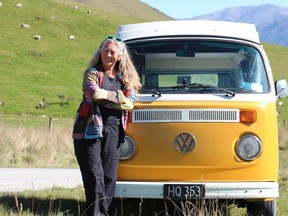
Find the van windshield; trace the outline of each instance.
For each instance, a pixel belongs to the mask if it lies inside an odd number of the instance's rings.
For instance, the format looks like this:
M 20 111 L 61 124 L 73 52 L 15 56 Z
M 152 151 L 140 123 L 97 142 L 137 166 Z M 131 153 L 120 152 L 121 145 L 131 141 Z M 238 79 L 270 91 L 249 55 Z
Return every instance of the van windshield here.
M 181 40 L 174 39 L 170 40 L 145 41 L 130 43 L 128 44 L 134 63 L 141 78 L 143 88 L 141 93 L 145 93 L 150 90 L 163 94 L 184 93 L 217 93 L 221 89 L 226 89 L 236 93 L 264 93 L 269 91 L 269 87 L 264 65 L 260 54 L 257 49 L 251 46 L 235 43 L 208 41 L 193 41 L 181 38 Z M 210 89 L 206 86 L 215 87 Z

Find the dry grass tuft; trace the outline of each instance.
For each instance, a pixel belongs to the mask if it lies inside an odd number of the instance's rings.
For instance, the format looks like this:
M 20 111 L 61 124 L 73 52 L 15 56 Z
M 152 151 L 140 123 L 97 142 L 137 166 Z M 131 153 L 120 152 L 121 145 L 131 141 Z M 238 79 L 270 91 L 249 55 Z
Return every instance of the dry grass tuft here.
M 279 123 L 278 133 L 279 135 L 279 149 L 282 150 L 288 150 L 288 130 L 287 126 L 283 123 Z
M 15 125 L 2 125 L 1 123 L 0 128 L 1 133 L 0 140 L 0 155 L 1 153 L 0 164 L 1 167 L 41 167 L 46 168 L 53 167 L 57 168 L 59 167 L 63 168 L 68 167 L 76 167 L 77 165 L 74 154 L 73 144 L 71 136 L 71 127 L 63 126 L 55 127 L 50 132 L 48 128 L 31 127 L 27 127 Z

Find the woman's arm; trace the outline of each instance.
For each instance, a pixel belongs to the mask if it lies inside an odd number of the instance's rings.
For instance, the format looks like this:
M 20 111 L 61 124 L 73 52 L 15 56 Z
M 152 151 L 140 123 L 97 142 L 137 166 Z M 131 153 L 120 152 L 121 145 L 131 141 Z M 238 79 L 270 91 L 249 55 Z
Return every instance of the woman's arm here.
M 135 90 L 131 89 L 132 90 L 124 90 L 124 95 L 126 95 L 125 99 L 125 103 L 121 104 L 113 104 L 113 108 L 115 109 L 122 110 L 132 110 L 134 108 L 134 104 L 136 96 L 136 94 Z
M 99 83 L 99 75 L 97 75 L 98 71 L 94 68 L 92 68 L 84 74 L 84 82 L 83 80 L 84 85 L 83 87 L 86 95 L 93 101 L 96 102 L 100 100 L 105 100 L 118 104 L 123 104 L 126 102 L 125 97 L 122 91 L 110 91 L 100 88 Z

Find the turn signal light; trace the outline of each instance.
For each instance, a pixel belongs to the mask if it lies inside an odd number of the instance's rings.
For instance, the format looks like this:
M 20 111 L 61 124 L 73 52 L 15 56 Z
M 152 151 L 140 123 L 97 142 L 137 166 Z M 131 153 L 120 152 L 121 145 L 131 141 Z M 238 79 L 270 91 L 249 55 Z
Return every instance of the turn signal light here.
M 253 123 L 257 121 L 257 114 L 255 110 L 240 110 L 240 122 L 243 123 Z

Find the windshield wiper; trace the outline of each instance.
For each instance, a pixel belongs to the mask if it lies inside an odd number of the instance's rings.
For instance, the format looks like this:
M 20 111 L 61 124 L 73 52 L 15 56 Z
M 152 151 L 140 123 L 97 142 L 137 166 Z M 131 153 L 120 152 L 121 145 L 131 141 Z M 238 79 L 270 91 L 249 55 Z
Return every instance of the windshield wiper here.
M 188 84 L 183 84 L 170 87 L 173 88 L 179 89 L 192 88 L 199 88 L 208 89 L 208 88 L 212 89 L 216 89 L 216 90 L 224 92 L 232 96 L 233 97 L 235 96 L 235 92 L 231 91 L 227 89 L 216 86 L 206 84 L 196 83 L 192 83 Z
M 150 89 L 142 88 L 143 91 L 147 92 L 152 93 L 152 96 L 155 97 L 156 95 L 160 97 L 161 97 L 161 93 L 152 89 Z

